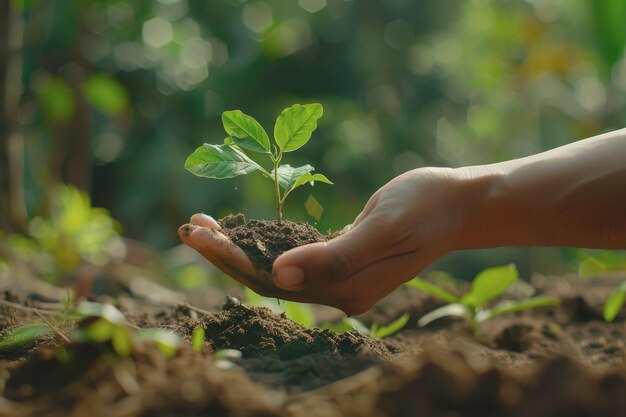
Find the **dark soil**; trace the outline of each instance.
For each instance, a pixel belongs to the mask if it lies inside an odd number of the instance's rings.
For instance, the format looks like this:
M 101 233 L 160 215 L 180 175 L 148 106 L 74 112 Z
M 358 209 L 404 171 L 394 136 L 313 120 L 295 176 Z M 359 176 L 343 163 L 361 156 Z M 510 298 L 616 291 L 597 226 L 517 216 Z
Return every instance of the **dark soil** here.
M 238 246 L 245 252 L 256 267 L 263 270 L 271 271 L 274 260 L 282 253 L 296 247 L 312 243 L 327 241 L 338 234 L 330 233 L 322 236 L 315 228 L 308 224 L 300 222 L 294 222 L 283 220 L 280 224 L 276 221 L 262 220 L 246 220 L 244 214 L 237 214 L 228 216 L 218 221 L 224 234 L 228 236 L 232 242 Z
M 625 324 L 623 312 L 615 323 L 607 324 L 600 319 L 603 297 L 623 276 L 607 285 L 558 278 L 533 282 L 541 293 L 561 298 L 563 306 L 500 317 L 481 325 L 482 342 L 475 340 L 462 322 L 452 320 L 437 322 L 427 329 L 416 329 L 415 318 L 437 306 L 438 302 L 410 288 L 401 288 L 361 319 L 365 322 L 388 322 L 402 312 L 411 313 L 411 322 L 400 334 L 380 342 L 352 332 L 339 335 L 323 330 L 303 327 L 267 309 L 249 307 L 230 297 L 222 309 L 205 311 L 187 305 L 171 308 L 145 305 L 134 299 L 120 299 L 120 307 L 134 325 L 175 330 L 187 341 L 198 326 L 205 328 L 205 348 L 197 353 L 185 342 L 175 357 L 167 359 L 150 344 L 135 349 L 131 358 L 118 358 L 107 345 L 72 344 L 68 349 L 70 361 L 59 361 L 54 349 L 43 343 L 15 352 L 0 363 L 0 416 L 200 416 L 354 417 L 359 416 L 484 417 L 623 416 L 626 408 Z M 3 298 L 11 301 L 0 309 L 0 331 L 4 332 L 17 325 L 34 320 L 29 307 L 46 308 L 34 299 L 6 292 Z M 226 362 L 213 360 L 213 351 L 227 348 L 241 350 L 243 357 Z M 29 306 L 21 310 L 13 305 Z

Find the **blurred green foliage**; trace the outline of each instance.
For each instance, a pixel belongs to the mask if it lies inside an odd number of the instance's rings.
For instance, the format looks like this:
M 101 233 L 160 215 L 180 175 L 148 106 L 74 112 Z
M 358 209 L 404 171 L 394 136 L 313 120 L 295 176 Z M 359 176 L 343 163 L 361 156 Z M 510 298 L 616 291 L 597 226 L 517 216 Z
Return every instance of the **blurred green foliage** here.
M 335 180 L 336 187 L 315 187 L 312 193 L 325 212 L 316 224 L 321 230 L 338 229 L 352 221 L 372 193 L 392 177 L 415 166 L 487 163 L 522 156 L 622 126 L 626 121 L 626 56 L 626 7 L 623 0 L 584 1 L 548 0 L 292 0 L 217 0 L 206 2 L 175 0 L 15 1 L 23 31 L 20 107 L 16 120 L 24 137 L 26 168 L 26 201 L 30 217 L 39 216 L 52 184 L 62 181 L 90 190 L 94 205 L 106 207 L 124 226 L 125 233 L 161 249 L 177 243 L 176 229 L 192 214 L 200 211 L 219 217 L 231 212 L 244 212 L 250 218 L 272 218 L 271 186 L 256 175 L 229 182 L 203 182 L 183 170 L 184 159 L 198 144 L 222 134 L 219 118 L 223 111 L 238 108 L 258 116 L 262 124 L 270 123 L 279 110 L 294 102 L 321 102 L 326 110 L 315 141 L 293 160 L 294 165 L 309 162 Z M 286 209 L 285 218 L 308 221 L 303 205 L 308 193 L 300 193 Z M 482 265 L 469 272 L 454 271 L 471 277 Z
M 120 225 L 110 217 L 106 209 L 91 207 L 89 195 L 71 186 L 58 186 L 54 191 L 49 216 L 43 217 L 38 216 L 31 219 L 28 225 L 29 236 L 18 234 L 11 234 L 6 237 L 7 248 L 16 257 L 29 262 L 41 278 L 55 282 L 76 269 L 84 262 L 99 266 L 103 266 L 111 260 L 122 260 L 126 254 L 126 248 L 119 235 Z

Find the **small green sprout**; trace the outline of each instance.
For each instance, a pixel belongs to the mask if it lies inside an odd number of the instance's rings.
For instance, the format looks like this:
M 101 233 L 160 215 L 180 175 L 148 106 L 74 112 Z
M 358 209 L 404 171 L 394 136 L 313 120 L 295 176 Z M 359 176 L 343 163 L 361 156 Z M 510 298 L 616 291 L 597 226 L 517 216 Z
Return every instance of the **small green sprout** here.
M 196 352 L 200 352 L 202 349 L 204 343 L 205 335 L 205 330 L 204 328 L 199 326 L 194 329 L 191 340 L 193 349 Z
M 180 336 L 175 333 L 161 329 L 138 329 L 131 326 L 121 312 L 111 304 L 102 304 L 90 302 L 82 302 L 77 310 L 86 317 L 79 322 L 73 338 L 76 341 L 91 343 L 101 343 L 110 342 L 114 352 L 121 357 L 128 357 L 137 345 L 143 343 L 150 343 L 156 346 L 165 357 L 171 357 L 176 354 L 180 341 Z
M 478 327 L 480 323 L 498 316 L 524 310 L 558 305 L 560 301 L 551 297 L 541 296 L 520 300 L 504 300 L 489 309 L 488 304 L 499 297 L 514 283 L 518 280 L 518 273 L 514 265 L 489 268 L 479 273 L 474 279 L 468 292 L 459 297 L 440 287 L 434 285 L 420 278 L 415 278 L 405 284 L 420 290 L 449 303 L 426 314 L 419 319 L 418 326 L 422 327 L 436 320 L 444 317 L 455 316 L 463 318 L 470 324 L 475 335 L 480 336 Z
M 605 321 L 612 322 L 617 316 L 620 311 L 626 300 L 626 281 L 624 281 L 616 288 L 610 293 L 605 302 L 603 309 L 603 314 Z
M 407 323 L 410 317 L 411 316 L 406 313 L 387 325 L 380 325 L 376 322 L 372 323 L 371 327 L 369 328 L 359 320 L 352 317 L 347 317 L 343 319 L 343 322 L 348 324 L 353 329 L 374 339 L 380 339 L 388 337 L 400 331 Z
M 42 324 L 31 324 L 18 327 L 3 336 L 0 341 L 0 352 L 9 352 L 35 342 L 44 336 L 52 332 L 50 328 Z
M 274 128 L 274 143 L 271 143 L 268 135 L 258 121 L 238 110 L 227 111 L 222 114 L 222 120 L 227 136 L 222 145 L 204 144 L 196 149 L 185 161 L 185 168 L 196 176 L 217 179 L 231 178 L 258 171 L 273 182 L 276 205 L 276 216 L 279 224 L 282 220 L 282 208 L 288 195 L 297 188 L 308 183 L 320 182 L 333 184 L 324 174 L 313 173 L 314 168 L 309 164 L 294 168 L 288 164 L 280 165 L 284 153 L 295 151 L 304 145 L 309 139 L 323 113 L 322 105 L 318 103 L 301 105 L 296 104 L 283 110 L 277 118 Z M 269 158 L 273 166 L 272 170 L 267 170 L 248 156 L 243 150 L 264 154 Z
M 279 302 L 277 299 L 268 298 L 257 294 L 247 287 L 245 289 L 245 298 L 248 305 L 259 307 L 266 307 L 275 312 L 284 313 L 286 317 L 303 326 L 309 328 L 314 327 L 316 323 L 315 315 L 311 306 L 307 304 L 288 301 L 283 300 Z
M 214 352 L 213 357 L 216 367 L 224 369 L 232 369 L 239 368 L 235 361 L 242 358 L 242 351 L 235 349 L 222 349 Z

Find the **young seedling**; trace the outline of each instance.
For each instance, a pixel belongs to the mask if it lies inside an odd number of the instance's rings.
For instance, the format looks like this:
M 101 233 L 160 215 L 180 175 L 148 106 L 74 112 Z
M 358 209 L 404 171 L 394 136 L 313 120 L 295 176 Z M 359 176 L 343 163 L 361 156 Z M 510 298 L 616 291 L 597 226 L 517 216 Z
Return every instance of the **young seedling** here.
M 499 297 L 514 283 L 518 280 L 518 273 L 514 265 L 489 268 L 479 273 L 474 279 L 468 292 L 459 297 L 444 289 L 419 278 L 414 278 L 405 285 L 418 289 L 449 303 L 426 314 L 419 319 L 418 326 L 422 327 L 440 318 L 451 316 L 461 317 L 469 323 L 475 335 L 479 337 L 479 327 L 480 323 L 498 316 L 519 311 L 543 307 L 555 306 L 559 304 L 559 300 L 550 297 L 542 296 L 520 300 L 504 300 L 492 307 L 486 307 L 489 303 Z
M 355 330 L 374 339 L 382 339 L 390 336 L 401 330 L 407 323 L 410 317 L 411 316 L 406 313 L 387 325 L 381 325 L 375 322 L 369 328 L 359 320 L 352 317 L 344 317 L 342 322 L 352 328 L 347 330 Z
M 605 302 L 603 309 L 603 315 L 606 322 L 612 322 L 617 316 L 620 311 L 626 300 L 626 281 L 624 281 L 616 288 L 610 293 Z
M 79 322 L 73 336 L 73 340 L 88 343 L 103 343 L 110 342 L 114 352 L 121 357 L 129 357 L 135 347 L 143 343 L 150 343 L 156 346 L 165 357 L 171 357 L 176 354 L 180 341 L 180 336 L 175 333 L 161 329 L 139 329 L 130 325 L 123 314 L 111 304 L 102 304 L 82 301 L 77 310 L 86 317 Z
M 278 222 L 282 222 L 282 208 L 288 195 L 295 189 L 308 183 L 320 182 L 333 184 L 324 174 L 313 173 L 314 168 L 309 164 L 294 168 L 288 164 L 280 165 L 284 153 L 295 151 L 306 143 L 317 126 L 317 121 L 323 114 L 322 104 L 317 103 L 302 105 L 296 104 L 282 111 L 275 122 L 274 131 L 274 143 L 270 142 L 269 137 L 259 122 L 238 110 L 227 111 L 222 114 L 222 122 L 228 136 L 222 145 L 204 144 L 195 150 L 186 160 L 185 168 L 197 176 L 216 179 L 232 178 L 257 171 L 273 182 L 276 205 L 276 215 Z M 243 150 L 263 154 L 272 162 L 272 170 L 267 170 L 248 156 Z
M 204 328 L 199 326 L 195 328 L 192 334 L 191 341 L 193 349 L 196 353 L 201 351 L 204 344 L 205 334 L 205 330 Z

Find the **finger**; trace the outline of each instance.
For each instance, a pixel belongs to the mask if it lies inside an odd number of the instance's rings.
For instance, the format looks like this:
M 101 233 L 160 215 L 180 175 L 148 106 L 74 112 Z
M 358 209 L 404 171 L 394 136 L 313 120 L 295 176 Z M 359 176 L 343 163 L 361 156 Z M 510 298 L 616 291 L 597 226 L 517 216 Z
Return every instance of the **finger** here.
M 344 279 L 372 263 L 390 256 L 395 252 L 402 249 L 396 245 L 397 237 L 389 227 L 376 218 L 369 217 L 357 225 L 352 227 L 346 232 L 330 241 L 311 244 L 295 248 L 280 255 L 273 264 L 273 278 L 276 286 L 287 290 L 298 291 L 327 285 Z
M 179 234 L 183 242 L 196 250 L 218 268 L 236 280 L 257 290 L 267 291 L 274 288 L 269 274 L 257 270 L 250 261 L 245 252 L 235 245 L 224 235 L 216 229 L 209 227 L 202 227 L 191 224 L 183 225 L 179 230 Z
M 329 305 L 339 309 L 350 315 L 362 314 L 368 310 L 381 299 L 393 291 L 403 283 L 411 279 L 419 273 L 437 257 L 433 255 L 429 255 L 419 252 L 414 252 L 405 254 L 396 255 L 377 262 L 367 267 L 346 279 L 333 285 L 313 295 L 317 303 Z
M 198 226 L 207 227 L 215 229 L 219 229 L 221 228 L 217 221 L 214 218 L 203 213 L 199 213 L 193 215 L 190 220 L 190 224 L 196 225 Z

